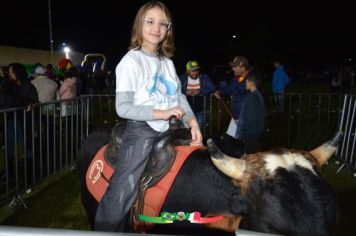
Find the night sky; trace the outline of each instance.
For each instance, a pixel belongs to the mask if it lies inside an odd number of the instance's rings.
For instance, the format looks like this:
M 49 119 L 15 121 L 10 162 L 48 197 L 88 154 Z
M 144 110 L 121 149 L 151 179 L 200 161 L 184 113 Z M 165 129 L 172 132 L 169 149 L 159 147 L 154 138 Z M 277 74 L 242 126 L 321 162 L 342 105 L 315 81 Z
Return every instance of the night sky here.
M 265 3 L 248 1 L 249 5 L 241 1 L 223 0 L 215 1 L 205 1 L 165 0 L 164 2 L 170 10 L 173 16 L 173 20 L 176 50 L 174 61 L 177 67 L 184 65 L 187 60 L 197 59 L 203 67 L 210 68 L 214 65 L 220 65 L 224 64 L 235 55 L 246 55 L 254 65 L 270 66 L 273 59 L 278 58 L 292 65 L 301 66 L 319 66 L 345 63 L 350 58 L 356 61 L 355 13 L 354 8 L 339 1 L 328 3 L 324 2 L 316 5 L 299 1 L 286 1 L 278 4 L 269 0 Z M 74 50 L 89 53 L 98 52 L 106 54 L 109 58 L 110 65 L 115 66 L 126 52 L 129 42 L 132 22 L 138 9 L 145 1 L 132 0 L 122 1 L 107 0 L 95 1 L 83 1 L 51 0 L 52 25 L 53 29 L 54 49 L 59 50 L 63 41 Z M 0 44 L 4 45 L 44 49 L 49 50 L 48 0 L 26 1 L 13 0 L 9 2 L 2 0 L 0 18 L 1 25 L 0 36 Z

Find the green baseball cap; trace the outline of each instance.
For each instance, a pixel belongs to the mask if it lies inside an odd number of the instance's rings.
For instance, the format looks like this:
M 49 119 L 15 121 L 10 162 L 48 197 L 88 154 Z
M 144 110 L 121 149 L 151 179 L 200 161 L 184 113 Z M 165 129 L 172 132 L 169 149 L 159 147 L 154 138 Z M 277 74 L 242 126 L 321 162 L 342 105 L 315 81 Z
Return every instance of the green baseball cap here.
M 192 71 L 200 69 L 198 62 L 194 60 L 190 60 L 186 65 L 186 70 L 188 71 Z

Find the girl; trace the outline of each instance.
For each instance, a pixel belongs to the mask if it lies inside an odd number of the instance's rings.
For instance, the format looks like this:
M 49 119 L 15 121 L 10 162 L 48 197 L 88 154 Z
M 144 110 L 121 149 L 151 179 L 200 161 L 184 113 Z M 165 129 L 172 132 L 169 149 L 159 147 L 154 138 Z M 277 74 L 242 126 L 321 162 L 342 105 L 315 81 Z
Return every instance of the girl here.
M 172 115 L 182 120 L 185 126 L 190 126 L 192 137 L 191 145 L 201 145 L 202 137 L 198 124 L 187 102 L 186 98 L 181 92 L 181 86 L 173 64 L 170 58 L 174 49 L 171 18 L 169 11 L 163 3 L 156 1 L 147 3 L 140 8 L 134 21 L 129 51 L 122 59 L 116 69 L 116 110 L 119 116 L 128 120 L 122 145 L 119 154 L 119 159 L 116 163 L 116 170 L 111 180 L 111 184 L 98 207 L 95 222 L 95 229 L 105 231 L 122 231 L 125 224 L 124 219 L 136 198 L 139 181 L 145 168 L 154 142 L 158 136 L 169 128 L 168 120 Z

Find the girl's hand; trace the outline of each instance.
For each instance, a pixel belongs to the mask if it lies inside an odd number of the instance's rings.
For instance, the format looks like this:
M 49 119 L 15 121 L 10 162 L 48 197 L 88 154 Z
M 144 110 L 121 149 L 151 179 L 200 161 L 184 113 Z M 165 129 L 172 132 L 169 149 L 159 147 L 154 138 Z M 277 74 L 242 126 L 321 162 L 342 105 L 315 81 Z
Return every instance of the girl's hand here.
M 189 121 L 189 126 L 190 124 L 191 130 L 192 140 L 190 144 L 192 146 L 201 146 L 202 144 L 202 138 L 203 138 L 198 124 L 195 118 Z
M 181 120 L 185 113 L 183 109 L 177 106 L 166 110 L 154 110 L 154 119 L 157 120 L 169 120 L 170 117 L 175 116 L 177 117 L 177 119 Z

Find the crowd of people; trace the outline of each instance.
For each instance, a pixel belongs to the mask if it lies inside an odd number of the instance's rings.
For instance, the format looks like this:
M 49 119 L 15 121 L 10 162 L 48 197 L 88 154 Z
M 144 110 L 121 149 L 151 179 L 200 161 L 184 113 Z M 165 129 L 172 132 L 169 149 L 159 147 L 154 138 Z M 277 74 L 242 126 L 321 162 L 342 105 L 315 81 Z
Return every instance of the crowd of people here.
M 4 135 L 6 147 L 5 151 L 6 160 L 7 174 L 10 179 L 15 176 L 14 169 L 15 154 L 19 144 L 26 146 L 26 162 L 28 176 L 31 176 L 33 157 L 33 146 L 32 138 L 35 138 L 35 146 L 38 146 L 38 127 L 42 126 L 44 130 L 42 133 L 49 132 L 50 137 L 52 137 L 54 128 L 55 101 L 62 101 L 57 109 L 61 111 L 61 116 L 69 119 L 74 119 L 75 104 L 71 100 L 83 94 L 88 94 L 93 86 L 89 86 L 91 78 L 95 75 L 92 73 L 87 73 L 74 65 L 69 59 L 62 59 L 58 64 L 58 69 L 55 73 L 53 66 L 49 63 L 46 67 L 39 63 L 35 63 L 32 68 L 27 67 L 23 64 L 19 63 L 12 63 L 7 66 L 2 68 L 0 76 L 0 108 L 6 116 L 3 116 L 6 126 L 0 126 Z M 53 138 L 49 138 L 50 144 L 53 148 Z M 1 179 L 5 179 L 5 173 L 1 172 Z M 11 108 L 20 108 L 16 110 L 7 110 Z M 68 122 L 70 130 L 71 122 Z M 24 108 L 25 113 L 21 108 Z M 43 105 L 40 104 L 47 103 Z

